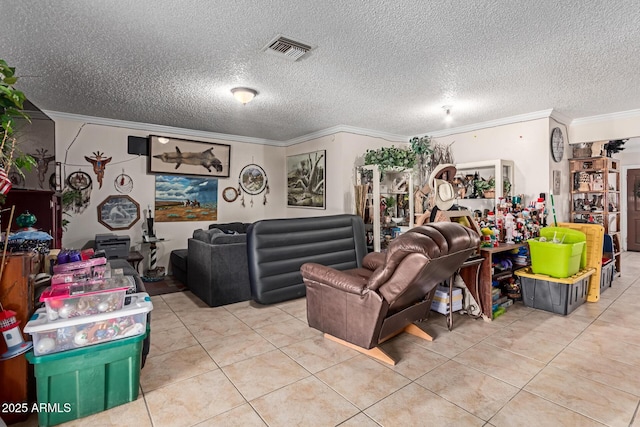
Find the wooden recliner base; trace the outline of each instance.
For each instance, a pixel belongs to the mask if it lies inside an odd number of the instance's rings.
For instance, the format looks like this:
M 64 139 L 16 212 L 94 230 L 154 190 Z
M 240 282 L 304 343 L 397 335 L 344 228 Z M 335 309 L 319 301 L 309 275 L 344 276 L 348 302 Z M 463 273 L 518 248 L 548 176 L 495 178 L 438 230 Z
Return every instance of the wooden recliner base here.
M 369 349 L 364 348 L 351 343 L 326 333 L 325 332 L 324 337 L 340 344 L 391 365 L 395 365 L 396 361 L 380 348 L 376 347 Z M 381 343 L 403 332 L 406 332 L 410 334 L 429 341 L 433 341 L 434 338 L 414 324 L 411 324 L 393 334 L 386 337 L 379 342 Z

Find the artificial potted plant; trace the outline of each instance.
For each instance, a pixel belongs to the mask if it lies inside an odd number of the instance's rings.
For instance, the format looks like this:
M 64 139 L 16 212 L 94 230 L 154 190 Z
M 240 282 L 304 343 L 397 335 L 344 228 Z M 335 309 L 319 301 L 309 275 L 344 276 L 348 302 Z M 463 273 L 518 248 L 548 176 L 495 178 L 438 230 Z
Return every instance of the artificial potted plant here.
M 14 135 L 16 122 L 16 119 L 23 119 L 30 122 L 29 116 L 23 110 L 23 105 L 26 98 L 24 94 L 13 86 L 19 78 L 15 74 L 15 68 L 9 66 L 4 60 L 0 59 L 0 195 L 5 196 L 11 188 L 11 182 L 7 176 L 12 166 L 20 175 L 24 176 L 23 170 L 29 170 L 36 165 L 36 161 L 30 156 L 21 152 L 17 147 L 18 143 Z
M 379 169 L 382 178 L 386 170 L 403 169 L 410 169 L 415 165 L 416 155 L 414 151 L 390 146 L 392 147 L 382 147 L 376 150 L 366 150 L 364 161 L 365 165 L 377 165 Z

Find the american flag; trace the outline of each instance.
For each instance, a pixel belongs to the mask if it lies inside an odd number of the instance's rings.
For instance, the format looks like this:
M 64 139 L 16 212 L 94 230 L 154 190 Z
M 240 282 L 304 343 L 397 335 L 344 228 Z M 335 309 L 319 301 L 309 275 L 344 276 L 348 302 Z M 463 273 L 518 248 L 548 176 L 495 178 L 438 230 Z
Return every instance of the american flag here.
M 12 187 L 12 184 L 4 168 L 0 167 L 0 194 L 5 195 L 9 192 Z

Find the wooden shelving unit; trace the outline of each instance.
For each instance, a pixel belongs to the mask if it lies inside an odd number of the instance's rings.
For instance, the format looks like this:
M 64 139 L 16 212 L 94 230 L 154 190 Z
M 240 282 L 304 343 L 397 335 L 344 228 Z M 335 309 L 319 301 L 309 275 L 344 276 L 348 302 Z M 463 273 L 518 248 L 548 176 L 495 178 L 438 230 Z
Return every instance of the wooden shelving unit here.
M 617 273 L 621 272 L 621 239 L 620 226 L 621 220 L 620 205 L 621 201 L 620 180 L 620 165 L 618 160 L 607 157 L 590 157 L 586 158 L 576 158 L 570 160 L 571 185 L 571 200 L 570 212 L 571 222 L 600 224 L 604 227 L 605 233 L 611 236 L 614 248 L 613 255 Z

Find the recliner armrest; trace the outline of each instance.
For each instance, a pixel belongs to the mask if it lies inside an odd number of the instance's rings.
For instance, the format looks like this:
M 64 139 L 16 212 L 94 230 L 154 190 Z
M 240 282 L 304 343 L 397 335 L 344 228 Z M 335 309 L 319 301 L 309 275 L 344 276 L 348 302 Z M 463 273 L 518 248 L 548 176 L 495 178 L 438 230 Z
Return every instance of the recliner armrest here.
M 362 295 L 367 285 L 367 279 L 353 275 L 325 266 L 315 263 L 306 263 L 301 266 L 301 272 L 304 279 L 312 280 L 331 287 L 355 294 Z
M 363 259 L 362 266 L 367 269 L 374 271 L 378 268 L 384 266 L 386 255 L 380 252 L 371 252 L 366 255 Z

